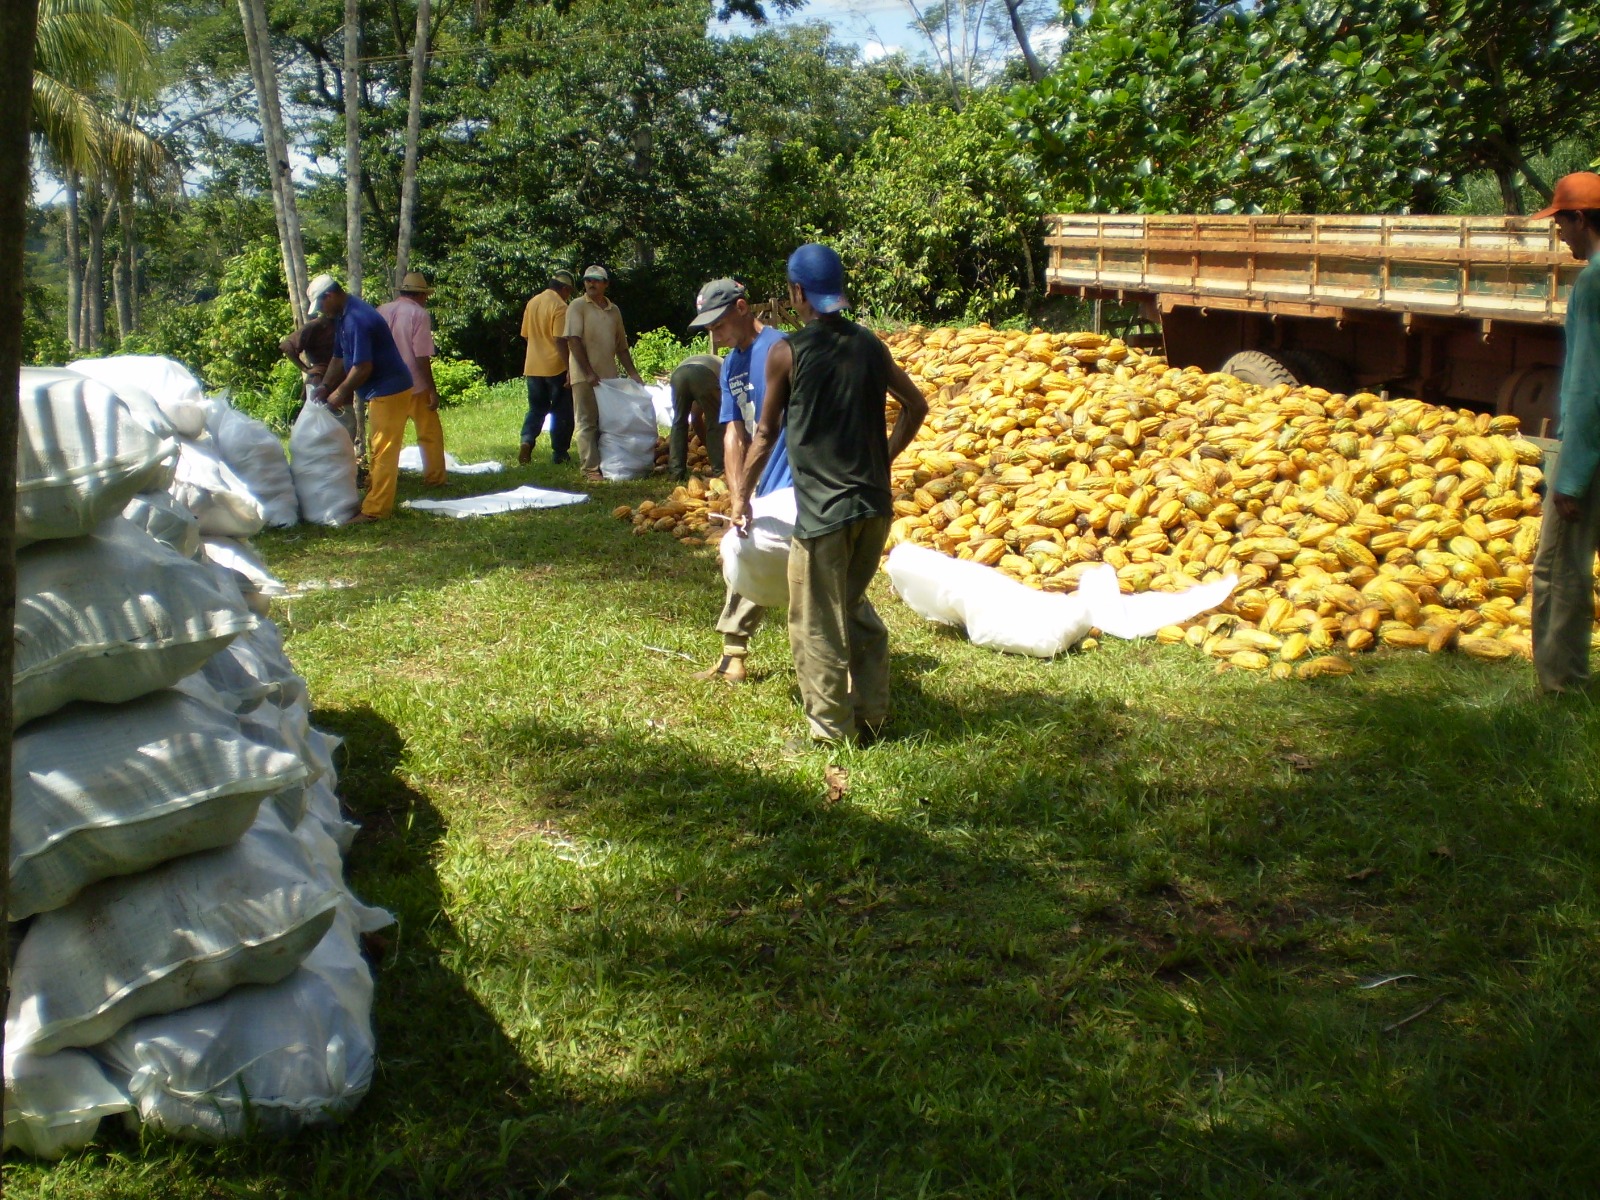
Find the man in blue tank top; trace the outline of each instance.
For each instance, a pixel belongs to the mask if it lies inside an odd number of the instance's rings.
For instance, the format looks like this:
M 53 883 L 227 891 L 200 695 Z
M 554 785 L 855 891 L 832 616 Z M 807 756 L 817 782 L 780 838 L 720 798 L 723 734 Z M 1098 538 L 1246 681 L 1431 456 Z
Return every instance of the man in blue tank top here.
M 873 332 L 846 319 L 842 262 L 831 248 L 812 243 L 795 250 L 788 261 L 789 299 L 805 323 L 800 331 L 768 352 L 764 404 L 741 488 L 732 511 L 739 537 L 747 535 L 748 513 L 743 497 L 766 467 L 781 433 L 785 435 L 798 512 L 789 561 L 789 631 L 798 684 L 813 740 L 832 743 L 874 739 L 889 714 L 888 633 L 865 594 L 881 558 L 891 518 L 890 464 L 910 443 L 928 412 L 921 392 Z M 886 395 L 891 391 L 902 406 L 892 434 L 886 433 Z
M 706 285 L 696 299 L 697 315 L 690 328 L 709 330 L 717 344 L 732 347 L 722 364 L 720 423 L 724 431 L 722 453 L 729 490 L 736 498 L 742 489 L 746 455 L 764 403 L 766 362 L 772 347 L 783 340 L 783 333 L 760 322 L 750 308 L 745 287 L 733 279 L 720 279 Z M 719 663 L 694 677 L 736 684 L 745 682 L 748 643 L 767 610 L 729 589 L 715 629 L 724 636 Z M 783 435 L 780 433 L 765 471 L 755 489 L 756 497 L 792 485 Z

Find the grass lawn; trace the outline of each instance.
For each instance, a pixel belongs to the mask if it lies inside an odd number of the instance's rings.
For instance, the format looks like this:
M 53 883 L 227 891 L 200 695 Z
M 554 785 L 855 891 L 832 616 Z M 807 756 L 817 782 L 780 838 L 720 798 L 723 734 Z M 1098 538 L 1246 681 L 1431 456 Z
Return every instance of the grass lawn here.
M 14 1197 L 919 1197 L 1569 1197 L 1600 1191 L 1600 912 L 1595 709 L 1536 700 L 1529 668 L 1392 652 L 1368 658 L 1353 677 L 1283 685 L 1229 673 L 1184 648 L 1125 642 L 1051 662 L 1000 657 L 920 622 L 878 581 L 873 595 L 892 633 L 896 736 L 869 750 L 785 759 L 782 743 L 802 727 L 781 622 L 757 635 L 754 684 L 741 692 L 688 679 L 714 656 L 721 583 L 714 556 L 611 520 L 610 509 L 670 490 L 662 479 L 596 488 L 591 504 L 463 522 L 412 514 L 363 530 L 296 529 L 258 542 L 285 580 L 352 583 L 305 594 L 280 618 L 323 725 L 348 739 L 340 794 L 365 829 L 349 861 L 356 889 L 400 916 L 377 986 L 378 1073 L 369 1098 L 343 1128 L 294 1142 L 204 1149 L 107 1130 L 93 1149 L 55 1166 L 8 1161 L 5 1192 Z M 489 406 L 446 414 L 448 444 L 461 458 L 514 457 L 521 408 L 514 389 Z M 545 464 L 451 484 L 456 495 L 530 482 L 577 489 L 577 470 Z M 830 802 L 822 775 L 831 760 L 849 771 L 849 793 Z

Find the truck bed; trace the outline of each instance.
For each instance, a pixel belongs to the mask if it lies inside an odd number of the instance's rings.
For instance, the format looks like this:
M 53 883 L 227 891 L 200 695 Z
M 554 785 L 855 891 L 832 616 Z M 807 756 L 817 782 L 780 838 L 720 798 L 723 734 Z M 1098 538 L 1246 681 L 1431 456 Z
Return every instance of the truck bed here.
M 1180 305 L 1310 317 L 1342 318 L 1346 309 L 1559 326 L 1573 278 L 1581 267 L 1557 240 L 1550 222 L 1511 217 L 1281 215 L 1242 216 L 1069 214 L 1049 217 L 1047 281 L 1051 292 L 1115 298 L 1155 298 L 1164 312 Z

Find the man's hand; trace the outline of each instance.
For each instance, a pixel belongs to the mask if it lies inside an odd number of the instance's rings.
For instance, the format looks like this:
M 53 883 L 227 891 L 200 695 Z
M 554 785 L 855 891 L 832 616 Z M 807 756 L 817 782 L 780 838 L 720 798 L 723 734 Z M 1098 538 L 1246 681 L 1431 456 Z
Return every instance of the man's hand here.
M 637 384 L 641 386 L 645 386 L 640 374 L 636 371 L 629 371 L 629 377 Z
M 1575 521 L 1579 519 L 1580 513 L 1580 506 L 1576 498 L 1557 492 L 1554 496 L 1554 501 L 1557 512 L 1562 519 L 1568 521 Z
M 329 409 L 342 410 L 349 401 L 349 395 L 341 388 L 336 388 L 330 392 L 325 387 L 319 389 L 319 396 Z
M 736 493 L 731 496 L 729 517 L 730 523 L 738 536 L 748 538 L 750 531 L 750 515 L 743 496 Z
M 427 410 L 435 412 L 439 410 L 440 400 L 439 394 L 436 388 L 430 388 L 426 394 Z

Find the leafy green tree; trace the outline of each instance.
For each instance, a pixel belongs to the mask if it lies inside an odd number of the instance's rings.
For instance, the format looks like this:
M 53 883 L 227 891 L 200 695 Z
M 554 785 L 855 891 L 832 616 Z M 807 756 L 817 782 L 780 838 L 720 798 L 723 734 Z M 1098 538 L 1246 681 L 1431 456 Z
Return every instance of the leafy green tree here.
M 844 174 L 842 189 L 846 222 L 839 240 L 856 304 L 879 314 L 942 320 L 978 320 L 1011 312 L 1032 302 L 1042 259 L 1041 217 L 1046 206 L 1031 170 L 1007 135 L 1007 113 L 998 97 L 978 93 L 961 112 L 937 105 L 915 105 L 889 112 Z

